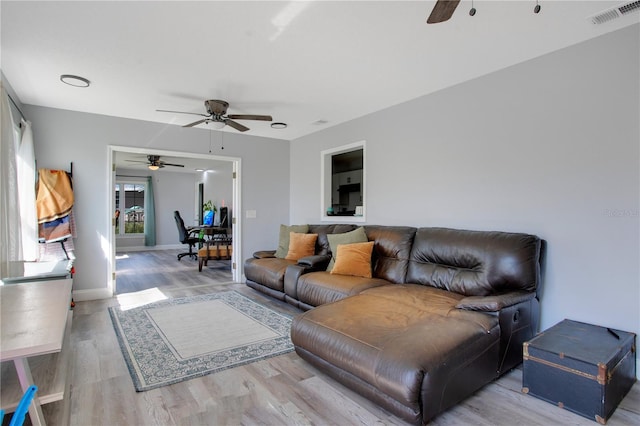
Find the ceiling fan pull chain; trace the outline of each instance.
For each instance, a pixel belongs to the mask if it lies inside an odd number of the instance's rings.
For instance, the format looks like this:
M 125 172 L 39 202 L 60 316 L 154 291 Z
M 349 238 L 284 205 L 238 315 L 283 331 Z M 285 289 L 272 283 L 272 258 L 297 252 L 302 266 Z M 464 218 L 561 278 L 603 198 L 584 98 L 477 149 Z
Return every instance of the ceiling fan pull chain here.
M 472 0 L 472 6 L 469 12 L 470 17 L 471 16 L 474 16 L 476 13 L 476 8 L 474 6 L 474 0 Z
M 541 8 L 541 7 L 538 2 L 538 0 L 536 0 L 536 6 L 534 8 L 534 13 L 537 14 L 540 12 Z
M 212 131 L 210 128 L 209 141 L 209 152 L 211 155 L 212 149 Z

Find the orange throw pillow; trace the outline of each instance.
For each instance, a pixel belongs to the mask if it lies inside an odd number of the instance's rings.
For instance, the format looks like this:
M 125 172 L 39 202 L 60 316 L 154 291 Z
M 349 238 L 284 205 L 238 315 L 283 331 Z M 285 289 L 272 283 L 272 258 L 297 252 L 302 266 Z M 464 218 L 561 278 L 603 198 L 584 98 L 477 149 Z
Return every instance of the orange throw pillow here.
M 314 255 L 315 253 L 315 246 L 318 234 L 309 234 L 290 232 L 290 236 L 289 249 L 285 259 L 292 260 L 298 260 L 304 257 Z
M 355 276 L 370 278 L 372 277 L 372 272 L 371 261 L 374 242 L 372 242 L 337 245 L 337 253 L 335 263 L 330 273 L 335 274 Z

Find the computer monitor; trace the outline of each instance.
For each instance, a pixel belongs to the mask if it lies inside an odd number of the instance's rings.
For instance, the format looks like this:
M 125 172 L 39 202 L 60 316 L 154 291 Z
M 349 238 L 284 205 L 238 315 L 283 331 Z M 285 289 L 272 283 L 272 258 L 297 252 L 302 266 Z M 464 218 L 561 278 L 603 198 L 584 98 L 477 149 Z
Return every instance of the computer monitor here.
M 222 228 L 227 228 L 229 227 L 228 208 L 229 207 L 220 207 L 220 221 L 219 226 Z

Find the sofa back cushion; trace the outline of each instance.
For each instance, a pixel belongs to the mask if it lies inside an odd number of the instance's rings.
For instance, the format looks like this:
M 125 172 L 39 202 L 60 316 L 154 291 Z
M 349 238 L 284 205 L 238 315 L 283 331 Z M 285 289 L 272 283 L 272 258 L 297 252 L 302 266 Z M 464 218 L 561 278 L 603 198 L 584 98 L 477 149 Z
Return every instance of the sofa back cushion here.
M 368 225 L 364 227 L 369 241 L 375 241 L 372 259 L 373 267 L 373 277 L 377 278 L 381 278 L 393 283 L 404 283 L 407 271 L 412 245 L 416 231 L 415 227 L 393 226 L 386 226 Z
M 441 228 L 418 228 L 411 252 L 406 282 L 431 286 L 468 296 L 486 296 L 515 290 L 536 291 L 540 278 L 541 239 L 533 235 L 490 231 L 472 231 Z

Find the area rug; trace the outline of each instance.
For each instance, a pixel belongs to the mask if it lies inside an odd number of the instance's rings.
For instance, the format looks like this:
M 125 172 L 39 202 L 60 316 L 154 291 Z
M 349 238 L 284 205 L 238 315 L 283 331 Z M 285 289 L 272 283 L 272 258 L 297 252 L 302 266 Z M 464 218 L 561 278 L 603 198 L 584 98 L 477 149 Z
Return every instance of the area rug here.
M 286 353 L 294 350 L 290 338 L 291 318 L 255 302 L 235 291 L 217 293 L 176 299 L 170 299 L 127 310 L 112 306 L 109 311 L 120 346 L 134 383 L 135 389 L 140 392 L 194 378 Z

